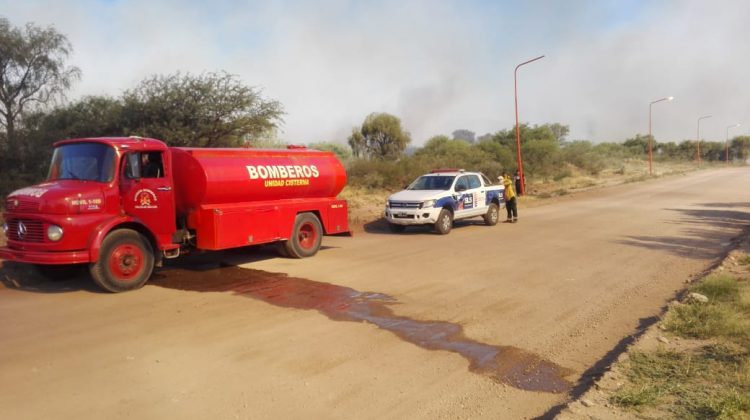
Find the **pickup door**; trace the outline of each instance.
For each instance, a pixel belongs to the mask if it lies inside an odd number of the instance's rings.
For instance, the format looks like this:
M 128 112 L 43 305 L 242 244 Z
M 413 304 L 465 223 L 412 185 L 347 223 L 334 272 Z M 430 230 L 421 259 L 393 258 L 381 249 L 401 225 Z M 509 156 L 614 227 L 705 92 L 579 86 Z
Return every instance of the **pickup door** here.
M 472 174 L 467 174 L 459 177 L 456 182 L 455 186 L 457 206 L 455 212 L 455 218 L 471 217 L 485 214 L 487 210 L 486 199 L 486 189 L 483 185 L 478 175 Z

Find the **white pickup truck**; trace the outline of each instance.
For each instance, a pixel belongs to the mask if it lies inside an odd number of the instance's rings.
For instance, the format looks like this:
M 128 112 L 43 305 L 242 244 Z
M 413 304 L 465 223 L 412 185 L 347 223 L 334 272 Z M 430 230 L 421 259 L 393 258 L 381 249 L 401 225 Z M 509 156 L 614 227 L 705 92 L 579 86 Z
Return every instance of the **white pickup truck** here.
M 437 233 L 444 234 L 449 233 L 455 220 L 481 216 L 489 227 L 498 223 L 499 211 L 504 205 L 503 193 L 505 188 L 501 185 L 493 184 L 483 173 L 452 169 L 454 170 L 437 170 L 421 176 L 404 190 L 390 196 L 386 202 L 385 217 L 392 232 L 402 232 L 406 226 L 433 224 Z

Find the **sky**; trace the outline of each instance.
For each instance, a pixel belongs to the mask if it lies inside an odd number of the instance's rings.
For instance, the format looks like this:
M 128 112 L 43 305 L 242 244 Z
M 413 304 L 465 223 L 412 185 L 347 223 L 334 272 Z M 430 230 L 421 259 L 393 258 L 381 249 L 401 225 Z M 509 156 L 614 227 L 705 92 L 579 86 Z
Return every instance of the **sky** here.
M 42 0 L 0 0 L 0 14 L 17 27 L 32 22 L 41 26 L 51 25 L 69 38 L 74 50 L 68 62 L 80 68 L 83 75 L 68 94 L 69 101 L 88 95 L 117 96 L 150 75 L 223 71 L 236 75 L 243 83 L 261 90 L 263 97 L 280 101 L 286 112 L 279 136 L 288 143 L 345 142 L 349 134 L 371 112 L 386 112 L 398 116 L 417 147 L 433 136 L 467 128 L 479 136 L 515 127 L 514 70 L 518 64 L 544 54 L 542 59 L 521 67 L 518 72 L 519 121 L 533 125 L 555 122 L 570 126 L 569 140 L 620 142 L 637 134 L 648 134 L 651 113 L 653 135 L 660 142 L 696 139 L 698 117 L 712 115 L 700 123 L 700 138 L 723 142 L 727 136 L 750 134 L 750 1 L 744 0 L 588 0 L 529 1 L 475 0 L 279 0 L 275 1 L 117 0 L 46 1 Z M 672 95 L 674 101 L 651 102 Z

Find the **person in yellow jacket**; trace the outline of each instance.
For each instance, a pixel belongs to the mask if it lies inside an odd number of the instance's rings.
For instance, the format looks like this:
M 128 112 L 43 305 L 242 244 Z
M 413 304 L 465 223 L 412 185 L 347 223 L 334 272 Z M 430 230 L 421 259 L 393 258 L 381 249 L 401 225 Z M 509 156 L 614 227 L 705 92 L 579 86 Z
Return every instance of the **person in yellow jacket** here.
M 504 197 L 506 208 L 507 214 L 507 218 L 506 223 L 516 223 L 518 219 L 517 203 L 517 199 L 516 194 L 514 187 L 514 181 L 504 172 L 500 178 L 505 188 L 504 193 Z

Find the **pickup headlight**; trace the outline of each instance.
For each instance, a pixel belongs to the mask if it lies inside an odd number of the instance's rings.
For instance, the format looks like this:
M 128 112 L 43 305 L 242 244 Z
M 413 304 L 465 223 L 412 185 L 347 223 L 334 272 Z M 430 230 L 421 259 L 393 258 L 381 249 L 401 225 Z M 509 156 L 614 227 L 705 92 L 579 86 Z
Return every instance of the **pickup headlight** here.
M 434 207 L 435 203 L 435 200 L 426 200 L 428 201 L 424 201 L 421 205 L 420 208 L 427 208 Z
M 54 225 L 50 225 L 47 229 L 47 236 L 49 240 L 54 242 L 58 241 L 62 238 L 63 234 L 63 230 L 60 226 Z
M 386 208 L 390 208 L 390 201 L 388 198 L 385 202 L 385 206 Z
M 6 221 L 4 224 L 3 222 L 3 232 L 7 237 L 8 229 L 8 225 Z

